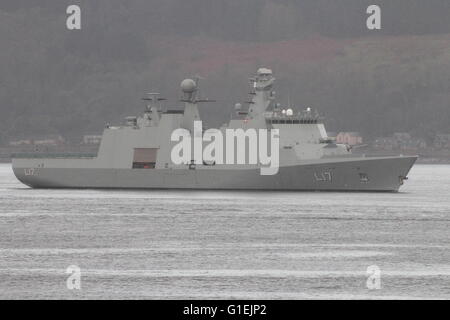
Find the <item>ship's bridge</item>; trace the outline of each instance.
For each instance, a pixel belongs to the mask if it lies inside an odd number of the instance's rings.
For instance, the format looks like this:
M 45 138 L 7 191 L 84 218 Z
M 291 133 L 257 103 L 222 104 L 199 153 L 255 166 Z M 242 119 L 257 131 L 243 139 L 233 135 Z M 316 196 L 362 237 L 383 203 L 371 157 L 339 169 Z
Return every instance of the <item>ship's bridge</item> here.
M 323 123 L 323 120 L 316 111 L 314 114 L 309 107 L 306 110 L 298 112 L 296 115 L 292 109 L 282 109 L 284 110 L 277 109 L 270 111 L 265 112 L 264 115 L 267 123 L 270 124 L 319 124 Z

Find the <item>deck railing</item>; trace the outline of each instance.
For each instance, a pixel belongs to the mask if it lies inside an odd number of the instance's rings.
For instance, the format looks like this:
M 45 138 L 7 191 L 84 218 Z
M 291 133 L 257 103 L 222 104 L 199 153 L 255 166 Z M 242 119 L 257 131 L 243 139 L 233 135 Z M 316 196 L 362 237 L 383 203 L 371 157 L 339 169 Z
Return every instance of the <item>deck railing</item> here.
M 89 159 L 97 157 L 97 153 L 48 153 L 36 152 L 34 153 L 15 153 L 11 154 L 11 158 L 24 159 L 31 159 L 36 158 L 41 159 L 45 158 L 54 159 L 60 159 L 67 158 L 71 159 L 78 158 L 85 158 Z

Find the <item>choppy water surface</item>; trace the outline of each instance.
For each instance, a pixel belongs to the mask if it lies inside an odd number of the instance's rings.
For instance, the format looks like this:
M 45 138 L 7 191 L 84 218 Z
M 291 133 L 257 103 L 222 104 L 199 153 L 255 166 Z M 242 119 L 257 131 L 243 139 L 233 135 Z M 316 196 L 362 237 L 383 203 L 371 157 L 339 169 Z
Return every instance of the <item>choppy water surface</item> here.
M 450 298 L 450 165 L 416 165 L 400 193 L 251 192 L 58 190 L 36 190 L 26 187 L 16 180 L 9 165 L 3 163 L 0 167 L 0 298 L 78 298 L 173 299 L 186 298 L 300 299 L 332 298 Z M 81 290 L 68 290 L 66 268 L 74 264 L 81 268 Z M 381 271 L 381 290 L 369 290 L 366 285 L 367 267 L 377 265 Z

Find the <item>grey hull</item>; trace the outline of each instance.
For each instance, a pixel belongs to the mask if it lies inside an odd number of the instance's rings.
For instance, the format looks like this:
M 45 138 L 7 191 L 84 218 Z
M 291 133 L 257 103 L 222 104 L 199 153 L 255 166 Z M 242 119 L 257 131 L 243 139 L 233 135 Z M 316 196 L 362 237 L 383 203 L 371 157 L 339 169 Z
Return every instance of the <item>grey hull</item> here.
M 26 185 L 36 188 L 117 188 L 124 189 L 128 188 L 137 189 L 221 189 L 244 190 L 306 190 L 341 191 L 398 191 L 413 164 L 418 157 L 378 157 L 376 158 L 360 158 L 353 160 L 338 160 L 319 163 L 300 164 L 292 166 L 280 167 L 278 174 L 270 176 L 260 175 L 259 169 L 244 170 L 214 169 L 179 170 L 169 169 L 119 169 L 97 168 L 31 168 L 23 160 L 18 163 L 13 163 L 13 169 L 17 178 Z

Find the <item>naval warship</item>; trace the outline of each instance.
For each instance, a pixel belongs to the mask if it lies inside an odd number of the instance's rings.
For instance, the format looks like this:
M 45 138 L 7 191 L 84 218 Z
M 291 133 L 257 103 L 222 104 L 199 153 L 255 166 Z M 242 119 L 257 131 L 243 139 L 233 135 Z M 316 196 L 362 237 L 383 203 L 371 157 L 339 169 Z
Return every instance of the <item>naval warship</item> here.
M 159 94 L 149 94 L 148 103 L 142 116 L 136 117 L 127 117 L 124 125 L 118 126 L 107 125 L 104 130 L 98 152 L 94 155 L 21 154 L 13 156 L 12 165 L 16 177 L 24 184 L 34 188 L 109 188 L 160 189 L 281 190 L 330 191 L 397 191 L 407 178 L 408 173 L 416 160 L 417 156 L 371 156 L 354 154 L 349 146 L 337 143 L 333 137 L 328 137 L 322 118 L 309 108 L 299 111 L 284 109 L 276 101 L 274 88 L 275 78 L 270 69 L 260 68 L 251 80 L 253 84 L 248 109 L 236 104 L 235 114 L 230 121 L 217 130 L 222 131 L 229 129 L 265 129 L 269 132 L 276 131 L 278 135 L 278 168 L 274 174 L 261 174 L 262 163 L 242 164 L 231 164 L 212 161 L 199 161 L 192 159 L 184 163 L 174 163 L 171 156 L 175 143 L 171 138 L 173 131 L 181 128 L 194 134 L 196 124 L 200 119 L 198 104 L 210 100 L 200 98 L 198 80 L 186 79 L 181 82 L 183 109 L 162 109 Z

